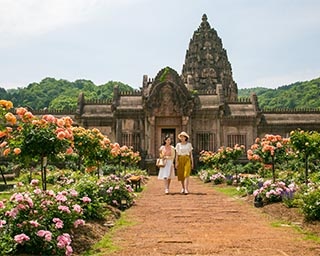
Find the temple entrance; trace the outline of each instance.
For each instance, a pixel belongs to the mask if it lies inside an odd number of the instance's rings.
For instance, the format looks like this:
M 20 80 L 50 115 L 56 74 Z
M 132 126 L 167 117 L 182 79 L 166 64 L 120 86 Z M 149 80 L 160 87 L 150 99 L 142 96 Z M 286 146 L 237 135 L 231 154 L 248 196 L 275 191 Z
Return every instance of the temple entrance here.
M 161 131 L 161 140 L 163 140 L 168 134 L 170 137 L 172 142 L 172 146 L 175 146 L 176 144 L 176 130 L 171 128 L 162 128 Z

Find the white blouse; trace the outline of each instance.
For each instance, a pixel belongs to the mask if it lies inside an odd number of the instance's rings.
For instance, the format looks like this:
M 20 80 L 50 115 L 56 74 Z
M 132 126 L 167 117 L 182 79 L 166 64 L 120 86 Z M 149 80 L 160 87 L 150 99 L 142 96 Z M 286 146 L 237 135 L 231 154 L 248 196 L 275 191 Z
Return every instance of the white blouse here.
M 190 153 L 191 153 L 193 149 L 192 144 L 188 142 L 188 143 L 185 144 L 177 143 L 176 148 L 177 155 L 190 155 Z

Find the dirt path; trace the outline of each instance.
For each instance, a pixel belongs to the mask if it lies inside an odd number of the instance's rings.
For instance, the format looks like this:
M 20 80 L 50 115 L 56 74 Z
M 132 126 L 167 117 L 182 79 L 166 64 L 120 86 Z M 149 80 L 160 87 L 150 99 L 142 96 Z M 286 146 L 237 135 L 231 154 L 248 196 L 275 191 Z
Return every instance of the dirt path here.
M 121 247 L 121 250 L 109 255 L 151 255 L 155 256 L 160 255 L 211 255 L 232 256 L 236 255 L 253 256 L 259 255 L 276 256 L 315 256 L 320 255 L 320 245 L 314 242 L 304 240 L 303 236 L 290 227 L 272 227 L 271 220 L 259 210 L 245 203 L 242 203 L 215 191 L 210 184 L 204 184 L 195 177 L 191 178 L 189 195 L 181 195 L 179 183 L 174 179 L 171 188 L 171 194 L 165 196 L 162 181 L 158 181 L 156 177 L 151 177 L 136 205 L 125 212 L 129 220 L 136 222 L 133 226 L 118 230 L 114 234 L 112 239 L 114 244 Z

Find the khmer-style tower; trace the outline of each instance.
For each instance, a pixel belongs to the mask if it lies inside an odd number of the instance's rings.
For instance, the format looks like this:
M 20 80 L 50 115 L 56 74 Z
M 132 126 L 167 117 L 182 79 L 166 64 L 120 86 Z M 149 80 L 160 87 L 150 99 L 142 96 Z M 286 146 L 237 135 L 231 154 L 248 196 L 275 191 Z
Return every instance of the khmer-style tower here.
M 208 24 L 206 13 L 202 17 L 202 21 L 199 28 L 195 31 L 189 44 L 189 48 L 186 53 L 185 62 L 182 71 L 182 79 L 189 89 L 198 90 L 206 90 L 217 91 L 217 85 L 221 85 L 225 98 L 230 101 L 237 99 L 237 86 L 233 79 L 231 65 L 228 59 L 226 50 L 223 48 L 222 41 L 215 30 L 211 28 L 209 22 Z

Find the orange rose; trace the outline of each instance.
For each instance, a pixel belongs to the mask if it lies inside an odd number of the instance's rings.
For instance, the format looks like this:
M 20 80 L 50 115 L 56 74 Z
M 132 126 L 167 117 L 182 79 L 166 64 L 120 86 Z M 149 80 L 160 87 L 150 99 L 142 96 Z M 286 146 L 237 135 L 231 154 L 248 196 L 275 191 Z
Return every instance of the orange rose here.
M 17 155 L 19 155 L 21 153 L 21 149 L 19 148 L 14 148 L 13 152 Z
M 8 148 L 3 151 L 3 156 L 7 156 L 10 152 L 11 151 L 10 148 Z
M 8 122 L 13 125 L 16 124 L 16 118 L 13 114 L 9 112 L 9 113 L 6 114 L 5 117 L 7 121 Z

